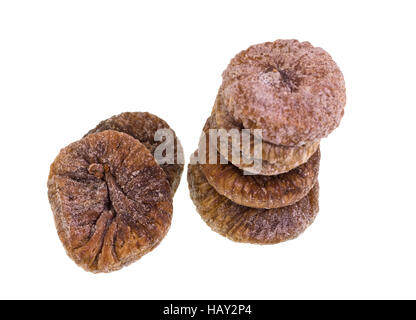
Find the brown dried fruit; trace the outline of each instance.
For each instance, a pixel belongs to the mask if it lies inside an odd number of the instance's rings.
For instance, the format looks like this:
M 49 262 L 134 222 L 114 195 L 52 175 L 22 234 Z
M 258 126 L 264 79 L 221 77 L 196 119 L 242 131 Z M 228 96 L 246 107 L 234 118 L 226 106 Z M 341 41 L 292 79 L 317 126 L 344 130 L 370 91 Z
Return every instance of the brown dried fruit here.
M 224 73 L 222 87 L 225 105 L 234 119 L 240 120 L 246 129 L 263 129 L 263 139 L 277 145 L 297 146 L 316 141 L 326 136 L 338 126 L 343 115 L 346 101 L 346 94 L 344 78 L 338 67 L 327 52 L 320 48 L 314 47 L 308 42 L 300 42 L 296 40 L 279 40 L 252 46 L 236 55 L 231 61 Z
M 91 134 L 61 150 L 59 154 L 51 166 L 48 181 L 48 196 L 54 216 L 58 234 L 68 254 L 78 265 L 91 272 L 108 272 L 116 270 L 135 261 L 158 245 L 167 232 L 171 223 L 172 209 L 172 200 L 170 187 L 165 174 L 146 147 L 136 139 L 124 133 L 109 130 L 98 133 Z
M 306 195 L 317 181 L 319 171 L 320 157 L 320 152 L 319 148 L 310 158 L 307 162 L 283 174 L 269 176 L 261 175 L 250 175 L 244 174 L 244 171 L 230 163 L 226 163 L 218 152 L 216 154 L 216 159 L 210 159 L 209 147 L 210 141 L 205 143 L 206 148 L 205 153 L 200 155 L 201 169 L 210 184 L 215 188 L 217 192 L 238 204 L 249 207 L 258 208 L 277 208 L 290 205 L 298 201 Z M 204 129 L 206 129 L 210 119 L 208 119 Z M 209 140 L 209 135 L 206 135 L 206 140 Z
M 125 133 L 130 135 L 144 144 L 153 156 L 157 147 L 165 141 L 154 141 L 155 133 L 160 129 L 170 129 L 174 137 L 174 163 L 170 164 L 164 163 L 159 163 L 162 168 L 165 172 L 168 178 L 172 191 L 173 196 L 179 185 L 184 166 L 184 161 L 183 150 L 180 142 L 175 133 L 164 120 L 148 112 L 125 112 L 100 122 L 96 127 L 87 133 L 87 135 L 92 133 L 101 132 L 107 130 L 113 130 Z
M 292 147 L 280 146 L 262 140 L 262 155 L 261 153 L 262 166 L 261 175 L 275 175 L 287 172 L 306 162 L 316 151 L 319 147 L 320 141 L 305 144 L 301 146 Z M 219 129 L 231 130 L 235 129 L 239 130 L 244 129 L 241 123 L 239 123 L 231 117 L 221 101 L 221 96 L 219 92 L 214 106 L 209 127 Z M 233 157 L 233 150 L 235 150 L 235 146 L 233 146 L 231 136 L 229 139 L 228 150 L 223 151 L 218 148 L 218 151 L 228 160 L 241 169 L 245 170 L 250 172 L 251 165 L 246 165 L 243 160 L 247 158 L 248 162 L 255 159 L 254 154 L 254 145 L 256 140 L 252 134 L 250 136 L 250 148 L 248 153 L 244 151 L 241 141 L 239 146 L 239 156 Z
M 289 206 L 276 209 L 256 209 L 242 206 L 234 203 L 227 198 L 219 194 L 208 182 L 200 169 L 200 165 L 188 165 L 188 183 L 191 197 L 201 217 L 212 230 L 234 241 L 259 244 L 273 244 L 296 238 L 299 235 L 310 225 L 312 224 L 319 211 L 318 195 L 319 191 L 318 182 L 306 196 L 296 203 Z

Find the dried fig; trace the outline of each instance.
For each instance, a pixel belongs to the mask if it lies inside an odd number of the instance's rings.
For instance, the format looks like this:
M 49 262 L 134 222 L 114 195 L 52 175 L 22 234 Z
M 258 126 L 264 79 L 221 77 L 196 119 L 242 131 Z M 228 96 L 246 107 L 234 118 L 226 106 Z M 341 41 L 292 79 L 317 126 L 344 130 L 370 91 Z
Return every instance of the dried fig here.
M 234 241 L 258 244 L 273 244 L 296 238 L 300 234 L 310 225 L 312 224 L 319 211 L 318 194 L 320 190 L 317 182 L 305 197 L 292 205 L 276 209 L 256 209 L 238 205 L 227 198 L 221 195 L 210 185 L 200 169 L 200 165 L 196 164 L 194 165 L 190 164 L 188 167 L 188 183 L 191 197 L 201 217 L 212 230 Z
M 226 163 L 219 153 L 216 153 L 216 159 L 210 159 L 209 142 L 206 142 L 206 153 L 201 156 L 200 163 L 200 167 L 209 183 L 213 186 L 218 193 L 241 205 L 256 208 L 277 208 L 290 205 L 298 201 L 307 194 L 317 181 L 319 171 L 320 155 L 319 148 L 310 158 L 307 162 L 285 173 L 271 176 L 259 175 L 248 175 L 242 170 L 230 163 Z M 207 125 L 210 121 L 209 117 L 204 128 L 206 131 Z M 210 140 L 207 133 L 204 139 Z
M 172 199 L 170 187 L 165 173 L 156 162 L 148 149 L 136 139 L 129 135 L 111 130 L 91 134 L 78 141 L 73 143 L 62 149 L 51 166 L 48 181 L 48 196 L 54 216 L 58 234 L 68 254 L 78 265 L 91 272 L 108 272 L 116 270 L 137 260 L 158 245 L 170 228 L 172 212 Z
M 300 42 L 296 40 L 277 40 L 277 41 L 254 45 L 236 55 L 232 60 L 223 74 L 222 90 L 224 98 L 224 104 L 234 119 L 240 120 L 246 129 L 262 129 L 263 140 L 279 145 L 290 146 L 299 146 L 309 142 L 313 142 L 325 137 L 338 126 L 343 115 L 346 101 L 346 92 L 344 79 L 340 70 L 329 54 L 321 48 L 314 47 L 308 42 Z

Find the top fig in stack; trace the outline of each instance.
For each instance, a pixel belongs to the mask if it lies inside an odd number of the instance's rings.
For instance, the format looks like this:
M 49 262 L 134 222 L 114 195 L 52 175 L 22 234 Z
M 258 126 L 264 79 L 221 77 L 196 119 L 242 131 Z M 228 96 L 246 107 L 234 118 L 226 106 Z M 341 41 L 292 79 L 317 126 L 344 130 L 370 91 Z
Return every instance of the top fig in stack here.
M 313 46 L 308 42 L 300 42 L 296 40 L 278 40 L 252 46 L 236 55 L 223 73 L 223 81 L 217 97 L 213 112 L 217 128 L 232 129 L 249 129 L 255 135 L 254 129 L 260 129 L 262 133 L 262 158 L 266 171 L 260 174 L 272 175 L 286 172 L 306 162 L 318 148 L 320 139 L 326 137 L 338 126 L 343 115 L 346 98 L 345 82 L 340 69 L 325 50 Z M 241 168 L 240 160 L 236 164 Z

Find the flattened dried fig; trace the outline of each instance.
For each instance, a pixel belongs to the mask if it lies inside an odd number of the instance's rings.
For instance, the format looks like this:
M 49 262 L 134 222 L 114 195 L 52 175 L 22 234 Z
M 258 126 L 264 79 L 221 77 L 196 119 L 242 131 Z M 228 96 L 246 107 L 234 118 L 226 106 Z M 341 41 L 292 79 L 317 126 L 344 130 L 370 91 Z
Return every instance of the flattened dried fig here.
M 329 54 L 325 50 L 313 46 L 308 42 L 300 42 L 296 40 L 278 40 L 254 45 L 236 55 L 231 61 L 224 73 L 222 87 L 224 99 L 224 104 L 234 119 L 240 120 L 246 129 L 262 129 L 263 140 L 279 145 L 290 146 L 298 146 L 324 138 L 338 126 L 344 113 L 344 108 L 346 101 L 346 92 L 344 79 L 340 70 Z
M 101 132 L 107 130 L 114 130 L 128 134 L 137 139 L 150 151 L 152 155 L 155 155 L 155 150 L 166 140 L 160 141 L 155 141 L 155 133 L 161 129 L 169 129 L 174 136 L 172 149 L 174 150 L 174 155 L 172 163 L 159 163 L 166 174 L 172 189 L 172 196 L 175 193 L 179 185 L 184 166 L 184 161 L 183 150 L 180 142 L 175 133 L 164 120 L 148 112 L 125 112 L 100 122 L 96 127 L 87 133 L 87 135 L 92 133 Z
M 234 241 L 258 244 L 273 244 L 296 238 L 300 234 L 310 225 L 312 224 L 319 211 L 318 195 L 319 191 L 318 182 L 304 198 L 292 205 L 276 209 L 257 209 L 246 207 L 236 204 L 218 193 L 208 182 L 200 169 L 200 165 L 188 165 L 188 183 L 191 197 L 201 217 L 212 230 Z
M 310 158 L 307 162 L 283 174 L 269 176 L 261 175 L 248 175 L 242 170 L 230 163 L 221 162 L 221 155 L 216 153 L 216 159 L 210 159 L 209 145 L 209 141 L 206 144 L 205 160 L 202 156 L 200 168 L 207 180 L 215 189 L 220 194 L 241 205 L 256 208 L 277 208 L 290 205 L 298 201 L 305 196 L 309 192 L 316 182 L 318 177 L 320 160 L 320 152 L 319 148 Z M 209 134 L 205 134 L 205 139 L 209 140 Z M 204 130 L 208 127 L 205 125 Z M 210 119 L 206 121 L 209 123 Z
M 48 181 L 48 196 L 54 216 L 58 234 L 68 254 L 78 265 L 91 272 L 108 272 L 116 270 L 137 260 L 158 245 L 167 232 L 171 223 L 172 209 L 172 200 L 170 187 L 165 173 L 156 162 L 147 148 L 136 139 L 124 133 L 110 130 L 91 134 L 61 150 L 59 154 L 51 166 Z

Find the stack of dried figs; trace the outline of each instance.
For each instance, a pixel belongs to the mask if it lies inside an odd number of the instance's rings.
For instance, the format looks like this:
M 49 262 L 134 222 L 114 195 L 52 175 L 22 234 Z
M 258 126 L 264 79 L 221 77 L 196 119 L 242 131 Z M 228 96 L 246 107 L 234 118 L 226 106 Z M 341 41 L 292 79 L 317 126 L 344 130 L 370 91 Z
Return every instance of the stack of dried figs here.
M 313 222 L 318 212 L 318 177 L 320 158 L 319 142 L 339 125 L 346 101 L 345 85 L 342 73 L 327 52 L 308 43 L 295 40 L 278 40 L 253 46 L 235 56 L 223 74 L 223 79 L 211 115 L 206 122 L 198 150 L 193 154 L 188 170 L 188 180 L 191 197 L 204 221 L 215 231 L 235 241 L 263 244 L 279 243 L 296 237 Z M 171 224 L 172 212 L 172 200 L 180 181 L 184 163 L 181 143 L 166 122 L 150 113 L 126 112 L 103 121 L 81 139 L 62 149 L 51 166 L 48 181 L 48 194 L 59 236 L 69 256 L 88 272 L 110 272 L 132 263 L 156 247 L 165 236 Z
M 236 55 L 223 73 L 223 81 L 218 93 L 211 115 L 205 125 L 199 149 L 194 154 L 188 169 L 188 181 L 191 197 L 204 221 L 215 231 L 235 241 L 263 244 L 277 243 L 295 238 L 313 222 L 319 210 L 318 197 L 318 175 L 320 159 L 319 142 L 338 126 L 343 115 L 346 98 L 344 78 L 338 67 L 327 52 L 308 43 L 295 40 L 279 40 L 252 46 Z M 247 139 L 243 139 L 245 132 Z
M 171 224 L 172 212 L 172 199 L 179 184 L 183 169 L 183 153 L 181 145 L 175 134 L 165 121 L 149 113 L 127 112 L 103 121 L 80 140 L 62 149 L 51 166 L 48 181 L 48 196 L 54 215 L 57 231 L 69 257 L 86 270 L 93 272 L 108 272 L 116 270 L 135 261 L 156 247 L 165 236 Z M 171 161 L 160 161 L 155 155 L 166 154 Z

